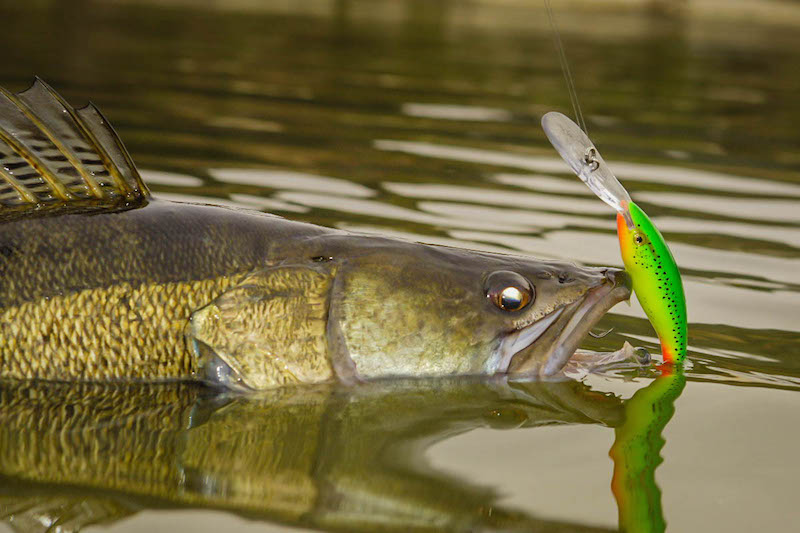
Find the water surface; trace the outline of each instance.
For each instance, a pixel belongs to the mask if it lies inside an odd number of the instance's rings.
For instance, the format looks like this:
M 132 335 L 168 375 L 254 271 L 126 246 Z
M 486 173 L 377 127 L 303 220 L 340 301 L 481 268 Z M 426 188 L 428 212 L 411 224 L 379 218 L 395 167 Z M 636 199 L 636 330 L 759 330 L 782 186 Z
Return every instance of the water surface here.
M 617 531 L 628 513 L 644 507 L 652 512 L 637 522 L 641 530 L 697 531 L 789 531 L 800 518 L 794 498 L 800 398 L 800 68 L 800 8 L 779 1 L 759 10 L 742 1 L 714 11 L 700 0 L 688 11 L 669 14 L 637 4 L 627 8 L 554 2 L 591 136 L 622 182 L 666 236 L 684 273 L 690 320 L 690 353 L 685 386 L 672 397 L 661 393 L 655 372 L 628 370 L 584 377 L 579 384 L 512 384 L 490 380 L 381 383 L 354 390 L 326 388 L 278 393 L 259 399 L 211 399 L 195 388 L 57 390 L 3 387 L 0 512 L 10 530 L 31 531 L 50 526 L 122 531 L 319 529 L 349 531 L 474 530 Z M 571 260 L 581 264 L 621 266 L 612 214 L 569 171 L 547 143 L 538 121 L 546 110 L 572 113 L 546 17 L 537 2 L 441 1 L 175 2 L 39 2 L 4 5 L 2 85 L 20 91 L 38 74 L 78 106 L 91 97 L 115 125 L 157 197 L 244 206 L 314 223 L 447 245 Z M 651 455 L 641 486 L 611 492 L 614 469 L 636 457 L 632 447 L 613 462 L 608 453 L 637 422 L 635 407 L 644 403 L 664 414 L 651 440 L 642 444 Z M 617 306 L 599 325 L 612 334 L 585 342 L 584 348 L 613 351 L 627 341 L 657 352 L 656 339 L 638 304 Z

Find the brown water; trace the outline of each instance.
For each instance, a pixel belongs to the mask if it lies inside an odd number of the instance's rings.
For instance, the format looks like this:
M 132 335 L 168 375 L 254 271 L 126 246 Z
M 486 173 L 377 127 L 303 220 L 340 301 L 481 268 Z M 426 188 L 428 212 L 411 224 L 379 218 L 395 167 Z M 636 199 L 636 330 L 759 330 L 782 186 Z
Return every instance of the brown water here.
M 690 317 L 690 361 L 680 399 L 659 394 L 654 372 L 610 372 L 583 378 L 583 385 L 516 385 L 488 382 L 377 384 L 358 390 L 293 391 L 268 400 L 212 400 L 169 390 L 185 400 L 152 399 L 147 391 L 131 391 L 124 410 L 102 391 L 67 401 L 53 391 L 7 390 L 0 408 L 5 421 L 0 511 L 8 528 L 30 532 L 49 526 L 127 531 L 252 531 L 288 527 L 349 531 L 472 530 L 599 531 L 616 530 L 657 531 L 664 519 L 669 531 L 791 531 L 800 517 L 796 501 L 800 369 L 800 9 L 788 3 L 698 2 L 687 13 L 555 1 L 558 18 L 590 134 L 617 175 L 665 235 L 684 274 Z M 2 6 L 2 86 L 19 91 L 39 74 L 77 106 L 91 98 L 113 122 L 157 197 L 240 205 L 329 226 L 465 247 L 621 266 L 612 213 L 571 174 L 544 138 L 538 119 L 549 109 L 572 113 L 546 17 L 536 1 L 435 1 L 175 2 L 37 2 Z M 647 475 L 615 496 L 610 487 L 614 465 L 608 452 L 639 419 L 634 410 L 642 399 L 658 413 L 644 427 Z M 657 352 L 655 337 L 639 306 L 618 306 L 600 325 L 612 334 L 585 342 L 586 349 L 615 350 L 627 341 Z M 23 417 L 16 419 L 15 398 L 52 398 Z M 56 411 L 62 433 L 36 423 Z M 76 405 L 95 414 L 79 419 L 59 406 Z M 171 475 L 161 478 L 147 473 L 153 464 Z M 625 522 L 630 510 L 644 509 L 644 516 Z M 97 418 L 101 403 L 115 416 Z M 637 459 L 628 447 L 619 464 Z

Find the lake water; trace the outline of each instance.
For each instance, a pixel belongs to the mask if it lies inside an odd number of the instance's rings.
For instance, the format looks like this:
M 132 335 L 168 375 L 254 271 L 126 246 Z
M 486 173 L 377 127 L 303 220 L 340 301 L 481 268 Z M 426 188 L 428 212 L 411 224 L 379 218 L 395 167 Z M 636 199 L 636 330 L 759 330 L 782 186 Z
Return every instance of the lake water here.
M 553 2 L 591 137 L 626 187 L 664 233 L 684 274 L 690 323 L 689 363 L 684 374 L 660 377 L 652 370 L 609 371 L 566 383 L 520 384 L 472 379 L 378 383 L 347 390 L 330 387 L 277 391 L 258 399 L 215 398 L 193 387 L 82 387 L 4 386 L 0 391 L 0 531 L 178 531 L 278 531 L 294 528 L 337 531 L 661 531 L 791 531 L 800 519 L 796 496 L 800 401 L 800 7 L 793 3 L 697 0 L 685 10 L 658 9 L 659 2 Z M 245 206 L 327 226 L 449 245 L 575 261 L 580 264 L 621 266 L 612 212 L 570 173 L 546 140 L 538 121 L 550 109 L 572 114 L 549 24 L 539 1 L 190 1 L 33 2 L 4 5 L 0 83 L 18 91 L 39 74 L 76 106 L 91 98 L 115 126 L 157 197 Z M 602 339 L 587 338 L 584 348 L 614 351 L 626 341 L 658 352 L 653 331 L 636 302 L 614 308 L 599 326 L 614 331 Z

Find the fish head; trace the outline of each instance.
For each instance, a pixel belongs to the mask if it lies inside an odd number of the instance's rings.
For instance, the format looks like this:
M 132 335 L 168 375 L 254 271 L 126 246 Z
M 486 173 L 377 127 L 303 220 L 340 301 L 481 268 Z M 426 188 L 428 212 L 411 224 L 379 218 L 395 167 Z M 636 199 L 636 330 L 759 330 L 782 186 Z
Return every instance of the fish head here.
M 544 376 L 555 374 L 565 365 L 586 333 L 613 305 L 630 297 L 630 283 L 626 273 L 617 269 L 580 267 L 569 263 L 509 255 L 487 253 L 364 236 L 360 243 L 349 242 L 347 247 L 329 247 L 327 253 L 339 263 L 330 303 L 329 322 L 335 325 L 341 350 L 350 362 L 355 376 L 367 379 L 402 375 L 429 376 L 462 374 L 479 375 L 509 373 Z

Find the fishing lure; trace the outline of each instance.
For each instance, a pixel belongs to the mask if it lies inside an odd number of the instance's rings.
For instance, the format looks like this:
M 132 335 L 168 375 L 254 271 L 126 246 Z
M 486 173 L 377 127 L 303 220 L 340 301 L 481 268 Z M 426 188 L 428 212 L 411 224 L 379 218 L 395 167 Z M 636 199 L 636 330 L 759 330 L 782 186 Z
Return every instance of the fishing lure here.
M 675 364 L 680 363 L 685 359 L 687 348 L 687 317 L 685 297 L 680 272 L 664 238 L 644 211 L 632 201 L 628 193 L 612 172 L 584 131 L 569 118 L 559 112 L 549 112 L 542 119 L 542 126 L 550 142 L 573 171 L 594 193 L 617 212 L 617 226 L 622 258 L 626 269 L 631 276 L 633 289 L 659 338 L 665 362 Z

